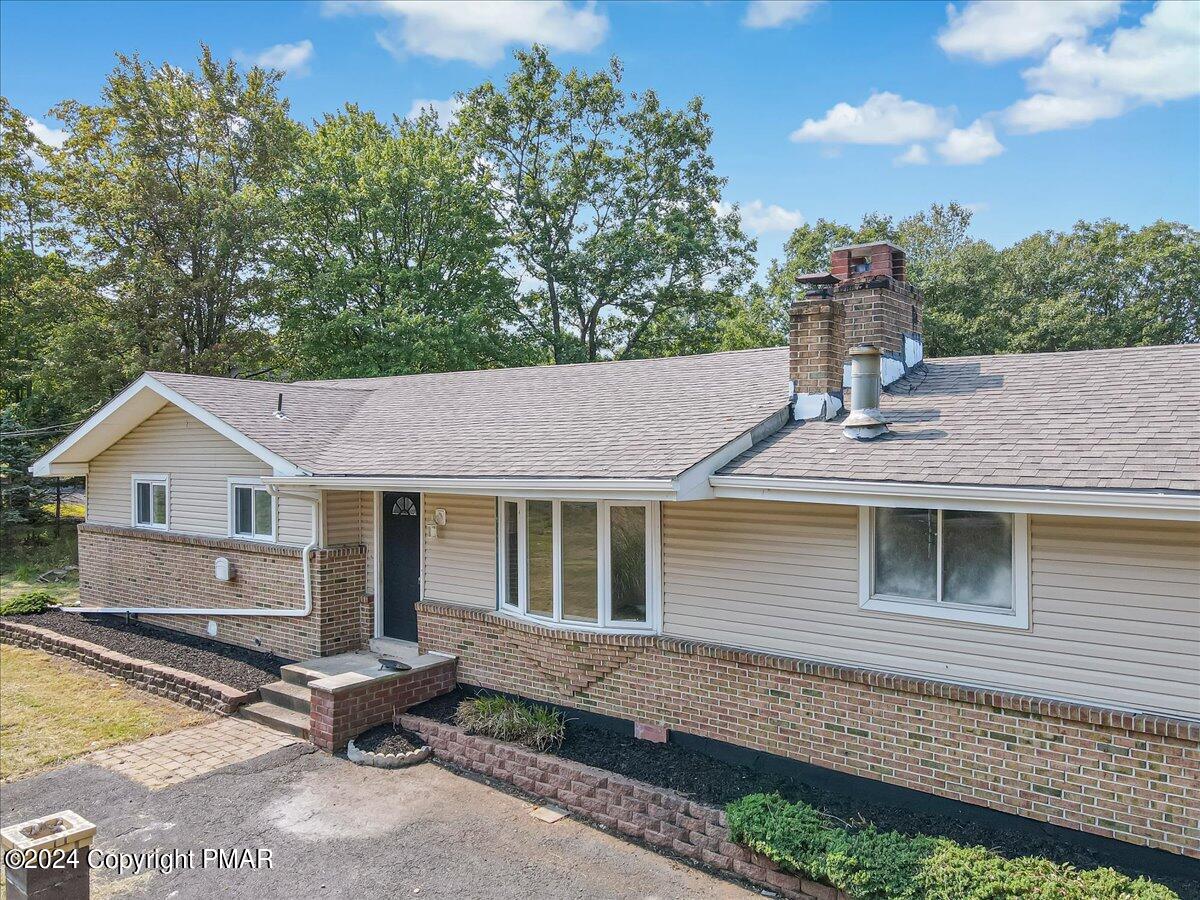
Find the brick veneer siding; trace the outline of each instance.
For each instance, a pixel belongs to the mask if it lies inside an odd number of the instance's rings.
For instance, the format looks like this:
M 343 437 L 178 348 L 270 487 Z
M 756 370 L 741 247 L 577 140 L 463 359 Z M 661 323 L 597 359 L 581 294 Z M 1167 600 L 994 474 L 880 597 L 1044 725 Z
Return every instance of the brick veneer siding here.
M 734 873 L 789 897 L 810 900 L 845 900 L 846 895 L 830 887 L 781 872 L 770 860 L 731 842 L 723 810 L 689 800 L 672 791 L 552 755 L 537 753 L 517 745 L 466 733 L 462 729 L 418 716 L 402 715 L 399 724 L 423 737 L 433 750 L 435 757 L 458 767 L 502 781 L 536 797 L 553 801 L 575 814 L 614 831 L 714 868 Z
M 360 623 L 360 633 L 363 646 L 368 646 L 370 641 L 375 635 L 375 596 L 371 594 L 365 594 L 359 607 Z
M 1075 829 L 1200 858 L 1200 723 L 1087 707 L 655 636 L 601 635 L 548 629 L 489 612 L 424 602 L 418 608 L 421 649 L 457 654 L 460 682 L 682 731 Z
M 299 609 L 304 603 L 303 567 L 300 548 L 240 540 L 212 538 L 85 523 L 79 526 L 80 599 L 83 606 L 136 606 Z M 243 616 L 217 618 L 219 641 L 271 652 L 289 659 L 304 659 L 359 649 L 371 635 L 363 633 L 361 609 L 365 592 L 366 548 L 358 544 L 312 551 L 313 612 L 307 617 L 265 617 Z M 200 616 L 146 616 L 141 618 L 155 625 L 206 636 L 208 618 Z M 215 559 L 224 556 L 234 565 L 234 578 L 227 583 L 213 577 Z
M 199 709 L 229 716 L 242 705 L 257 696 L 257 691 L 243 691 L 189 672 L 127 656 L 99 645 L 24 623 L 10 622 L 0 618 L 0 641 L 15 646 L 41 650 L 65 657 L 123 680 L 138 688 Z
M 322 681 L 338 681 L 337 677 L 310 682 L 310 741 L 319 748 L 332 752 L 341 749 L 355 736 L 379 724 L 396 721 L 399 715 L 413 706 L 453 690 L 456 685 L 454 659 L 448 658 L 443 662 L 406 672 L 398 672 L 390 676 L 330 687 L 323 685 Z

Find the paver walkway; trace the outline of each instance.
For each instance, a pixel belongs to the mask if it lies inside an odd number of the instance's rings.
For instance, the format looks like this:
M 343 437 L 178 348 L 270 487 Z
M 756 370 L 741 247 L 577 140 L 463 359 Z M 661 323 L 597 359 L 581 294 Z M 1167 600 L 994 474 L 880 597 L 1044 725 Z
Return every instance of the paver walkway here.
M 297 743 L 297 739 L 246 720 L 223 717 L 215 722 L 151 737 L 142 741 L 95 752 L 83 760 L 132 779 L 152 790 L 183 782 L 232 764 L 249 761 L 272 751 Z

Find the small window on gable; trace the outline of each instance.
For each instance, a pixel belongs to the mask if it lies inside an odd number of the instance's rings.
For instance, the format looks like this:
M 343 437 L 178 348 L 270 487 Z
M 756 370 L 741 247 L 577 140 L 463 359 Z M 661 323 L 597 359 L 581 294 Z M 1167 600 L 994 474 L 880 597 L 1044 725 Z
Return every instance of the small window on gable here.
M 1025 628 L 1029 621 L 1028 570 L 1028 523 L 1025 514 L 970 510 L 944 510 L 920 508 L 862 508 L 860 515 L 860 606 L 869 609 L 968 622 Z
M 239 483 L 235 482 L 230 484 L 231 520 L 231 532 L 233 536 L 257 540 L 273 541 L 275 537 L 276 514 L 275 500 L 264 486 L 252 483 Z
M 132 492 L 133 522 L 135 527 L 160 529 L 165 531 L 168 527 L 168 506 L 169 500 L 168 479 L 167 475 L 134 475 Z

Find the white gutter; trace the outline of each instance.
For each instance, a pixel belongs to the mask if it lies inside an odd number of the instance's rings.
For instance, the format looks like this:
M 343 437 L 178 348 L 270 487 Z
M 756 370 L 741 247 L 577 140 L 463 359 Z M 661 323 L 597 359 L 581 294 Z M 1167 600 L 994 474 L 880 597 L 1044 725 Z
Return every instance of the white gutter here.
M 1152 492 L 1075 490 L 818 479 L 806 479 L 765 476 L 713 475 L 710 480 L 716 497 L 863 506 L 890 507 L 918 506 L 924 508 L 953 509 L 1063 515 L 1150 519 L 1200 522 L 1200 494 Z
M 298 609 L 220 608 L 111 607 L 61 607 L 61 611 L 83 614 L 185 615 L 195 615 L 209 617 L 234 616 L 247 616 L 281 618 L 302 618 L 310 615 L 313 607 L 311 568 L 311 552 L 319 545 L 321 497 L 306 494 L 280 491 L 273 485 L 268 485 L 267 490 L 273 497 L 288 496 L 311 504 L 312 516 L 312 538 L 301 550 L 304 582 L 304 606 Z
M 516 477 L 512 478 L 444 478 L 425 476 L 318 476 L 264 476 L 262 481 L 269 486 L 361 490 L 389 490 L 455 494 L 470 494 L 538 499 L 547 498 L 667 500 L 677 499 L 678 485 L 676 478 L 638 479 L 560 478 Z

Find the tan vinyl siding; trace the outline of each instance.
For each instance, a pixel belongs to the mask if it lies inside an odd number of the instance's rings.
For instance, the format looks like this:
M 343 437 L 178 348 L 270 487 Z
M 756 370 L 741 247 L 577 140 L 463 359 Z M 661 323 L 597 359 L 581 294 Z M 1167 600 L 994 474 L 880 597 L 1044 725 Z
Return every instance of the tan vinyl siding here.
M 366 593 L 373 593 L 374 575 L 374 544 L 373 511 L 374 493 L 369 491 L 328 490 L 323 492 L 325 527 L 325 542 L 328 547 L 349 544 L 363 544 L 367 549 L 366 568 Z
M 664 634 L 1026 693 L 1200 717 L 1200 528 L 1188 524 L 1034 516 L 1031 521 L 1031 630 L 1019 631 L 863 611 L 858 607 L 857 508 L 759 501 L 714 500 L 697 503 L 663 503 Z
M 219 537 L 228 536 L 228 477 L 271 475 L 271 468 L 239 446 L 170 403 L 89 462 L 87 522 L 125 526 L 131 525 L 131 478 L 134 473 L 170 475 L 169 517 L 171 531 Z M 308 504 L 285 496 L 278 501 L 278 542 L 303 546 L 310 538 L 311 512 Z
M 435 509 L 446 509 L 447 525 L 440 527 L 438 538 L 425 538 L 425 556 L 423 576 L 423 595 L 425 599 L 476 607 L 496 608 L 496 502 L 495 497 L 425 494 L 423 500 L 424 523 L 433 523 Z
M 328 490 L 323 492 L 325 524 L 325 543 L 329 546 L 361 543 L 363 531 L 362 518 L 362 496 L 364 492 L 336 490 Z

